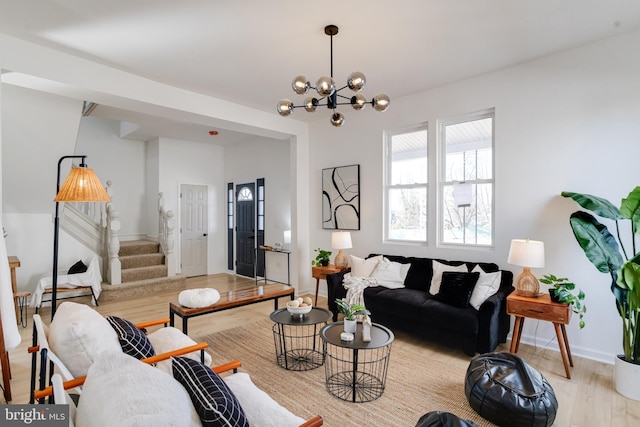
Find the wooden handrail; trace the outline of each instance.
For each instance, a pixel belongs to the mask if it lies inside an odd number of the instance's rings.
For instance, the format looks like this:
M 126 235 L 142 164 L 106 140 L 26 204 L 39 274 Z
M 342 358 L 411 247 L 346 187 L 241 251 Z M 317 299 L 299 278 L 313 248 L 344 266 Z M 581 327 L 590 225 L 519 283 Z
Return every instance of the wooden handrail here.
M 174 356 L 178 356 L 196 351 L 203 350 L 209 346 L 205 341 L 197 344 L 157 355 L 140 360 L 147 364 L 153 364 L 163 360 L 166 360 Z M 68 390 L 79 386 L 85 383 L 86 376 L 81 377 L 70 380 L 63 383 L 64 389 Z M 34 394 L 34 399 L 37 400 L 50 396 L 53 392 L 52 386 L 49 386 L 44 389 L 35 391 Z
M 212 370 L 218 374 L 232 370 L 237 370 L 240 366 L 241 368 L 241 361 L 239 360 L 235 360 L 212 368 Z

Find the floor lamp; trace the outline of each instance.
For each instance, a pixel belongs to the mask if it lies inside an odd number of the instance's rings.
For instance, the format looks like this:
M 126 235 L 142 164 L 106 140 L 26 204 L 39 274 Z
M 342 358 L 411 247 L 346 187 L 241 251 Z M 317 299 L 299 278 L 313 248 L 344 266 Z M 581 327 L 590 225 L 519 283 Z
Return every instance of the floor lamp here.
M 59 244 L 59 202 L 110 202 L 111 198 L 103 187 L 93 169 L 88 168 L 85 162 L 87 155 L 70 155 L 61 157 L 58 162 L 57 171 L 57 184 L 55 202 L 54 237 L 52 282 L 51 319 L 53 319 L 57 306 L 58 246 Z M 60 187 L 61 169 L 61 165 L 64 160 L 70 158 L 80 158 L 82 163 L 77 167 L 73 167 L 66 179 L 62 187 Z

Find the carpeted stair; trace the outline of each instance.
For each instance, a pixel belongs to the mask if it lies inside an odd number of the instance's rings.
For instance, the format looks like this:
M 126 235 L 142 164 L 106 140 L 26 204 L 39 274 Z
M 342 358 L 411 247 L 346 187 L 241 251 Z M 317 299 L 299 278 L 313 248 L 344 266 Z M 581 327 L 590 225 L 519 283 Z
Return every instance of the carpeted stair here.
M 172 277 L 167 277 L 167 267 L 164 263 L 164 256 L 160 251 L 160 243 L 149 241 L 137 240 L 121 242 L 119 254 L 122 271 L 122 284 L 116 285 L 102 284 L 102 292 L 98 301 L 120 300 L 136 296 L 150 295 L 154 292 L 160 291 L 185 289 L 185 276 L 179 275 Z

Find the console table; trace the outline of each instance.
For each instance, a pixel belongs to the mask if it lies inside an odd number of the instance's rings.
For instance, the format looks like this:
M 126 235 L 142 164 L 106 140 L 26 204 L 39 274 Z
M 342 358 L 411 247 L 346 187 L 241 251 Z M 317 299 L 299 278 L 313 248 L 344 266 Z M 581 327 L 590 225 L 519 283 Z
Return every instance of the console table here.
M 260 246 L 255 249 L 255 255 L 254 272 L 256 284 L 258 283 L 257 267 L 257 263 L 258 255 L 260 251 L 273 253 L 285 254 L 287 257 L 287 280 L 286 284 L 290 286 L 290 259 L 291 251 L 283 250 L 278 250 L 264 246 Z M 263 278 L 265 285 L 267 282 L 267 264 L 265 259 L 264 274 Z M 272 282 L 283 283 L 278 281 L 272 280 Z

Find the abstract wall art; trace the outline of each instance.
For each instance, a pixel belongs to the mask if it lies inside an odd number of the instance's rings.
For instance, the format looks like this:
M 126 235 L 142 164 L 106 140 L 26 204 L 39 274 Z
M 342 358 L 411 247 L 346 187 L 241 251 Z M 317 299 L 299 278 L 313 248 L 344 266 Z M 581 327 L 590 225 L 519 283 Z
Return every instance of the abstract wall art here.
M 345 166 L 323 169 L 322 174 L 322 223 L 323 229 L 351 230 L 360 230 L 360 186 L 359 165 Z

